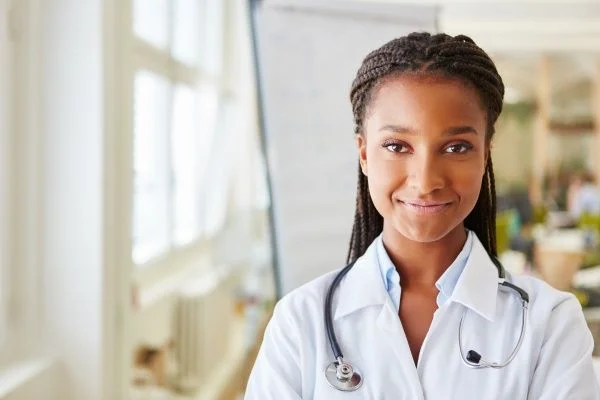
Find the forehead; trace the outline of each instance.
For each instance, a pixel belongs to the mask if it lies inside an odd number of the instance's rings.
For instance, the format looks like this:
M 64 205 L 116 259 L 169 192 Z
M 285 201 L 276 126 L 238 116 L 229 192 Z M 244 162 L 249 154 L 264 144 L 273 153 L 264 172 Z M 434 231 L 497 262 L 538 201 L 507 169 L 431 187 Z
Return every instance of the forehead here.
M 479 94 L 475 88 L 459 79 L 448 78 L 437 76 L 418 74 L 402 74 L 386 78 L 375 87 L 366 111 L 366 124 L 386 124 L 395 123 L 409 126 L 438 125 L 444 128 L 451 125 L 473 125 L 477 129 L 485 129 L 486 113 Z

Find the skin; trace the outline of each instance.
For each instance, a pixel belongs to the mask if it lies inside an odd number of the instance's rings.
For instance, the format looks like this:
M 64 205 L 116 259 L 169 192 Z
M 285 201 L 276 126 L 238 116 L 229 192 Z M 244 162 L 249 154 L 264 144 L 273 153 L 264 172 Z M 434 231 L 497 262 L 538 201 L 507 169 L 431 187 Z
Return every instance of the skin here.
M 486 137 L 486 113 L 476 90 L 459 80 L 420 74 L 404 74 L 386 78 L 374 91 L 371 102 L 367 106 L 363 130 L 355 137 L 362 170 L 369 180 L 369 191 L 376 209 L 383 217 L 383 243 L 400 276 L 401 284 L 401 298 L 399 314 L 415 363 L 437 307 L 436 300 L 438 293 L 435 283 L 460 253 L 466 240 L 464 220 L 474 208 L 480 192 L 490 145 Z

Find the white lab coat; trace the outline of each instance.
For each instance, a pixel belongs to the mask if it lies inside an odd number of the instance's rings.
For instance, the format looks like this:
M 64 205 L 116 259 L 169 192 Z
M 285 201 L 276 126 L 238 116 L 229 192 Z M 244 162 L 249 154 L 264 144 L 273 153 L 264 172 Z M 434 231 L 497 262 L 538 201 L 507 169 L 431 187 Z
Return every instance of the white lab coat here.
M 326 335 L 323 310 L 326 292 L 337 271 L 326 274 L 293 291 L 279 301 L 268 327 L 247 387 L 245 400 L 344 399 L 410 400 L 425 399 L 478 399 L 593 400 L 600 399 L 600 390 L 592 364 L 593 339 L 584 319 L 580 305 L 573 295 L 555 290 L 540 280 L 524 276 L 509 277 L 511 281 L 528 292 L 530 299 L 527 329 L 522 346 L 513 362 L 503 369 L 471 369 L 463 364 L 458 347 L 458 325 L 463 312 L 467 311 L 463 329 L 463 352 L 474 349 L 490 362 L 503 362 L 513 349 L 520 332 L 521 312 L 520 300 L 515 294 L 498 290 L 497 271 L 479 240 L 475 237 L 470 256 L 451 296 L 436 312 L 421 349 L 417 367 L 415 365 L 399 317 L 385 288 L 378 265 L 375 246 L 371 245 L 340 284 L 333 301 L 334 326 L 344 357 L 363 374 L 364 384 L 356 392 L 342 392 L 330 387 L 323 372 L 334 359 Z

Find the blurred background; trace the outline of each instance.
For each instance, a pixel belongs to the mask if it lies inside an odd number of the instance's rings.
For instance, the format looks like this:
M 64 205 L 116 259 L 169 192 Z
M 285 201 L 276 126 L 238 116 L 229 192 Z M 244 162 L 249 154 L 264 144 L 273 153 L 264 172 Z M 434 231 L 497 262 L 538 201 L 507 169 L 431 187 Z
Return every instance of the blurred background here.
M 469 35 L 492 56 L 506 84 L 505 108 L 497 124 L 493 153 L 498 195 L 497 238 L 502 261 L 512 272 L 537 275 L 557 288 L 574 292 L 583 306 L 590 328 L 600 344 L 600 27 L 600 1 L 483 0 L 479 1 L 255 0 L 0 0 L 0 399 L 31 400 L 240 399 L 274 303 L 284 294 L 323 273 L 343 266 L 352 224 L 357 168 L 348 90 L 363 57 L 392 38 L 417 30 Z

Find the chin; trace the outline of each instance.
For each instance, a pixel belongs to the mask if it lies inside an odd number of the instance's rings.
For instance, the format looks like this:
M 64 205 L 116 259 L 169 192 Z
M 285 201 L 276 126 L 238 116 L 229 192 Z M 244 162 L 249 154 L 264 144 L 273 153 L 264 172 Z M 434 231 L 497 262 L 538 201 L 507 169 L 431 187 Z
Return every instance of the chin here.
M 433 232 L 423 232 L 419 231 L 417 232 L 413 231 L 407 232 L 404 229 L 399 232 L 404 236 L 412 241 L 422 243 L 433 243 L 442 239 L 447 235 Z
M 403 236 L 413 241 L 421 243 L 431 243 L 439 241 L 443 239 L 455 230 L 459 224 L 414 224 L 408 225 L 405 220 L 401 223 L 397 223 L 395 229 Z

